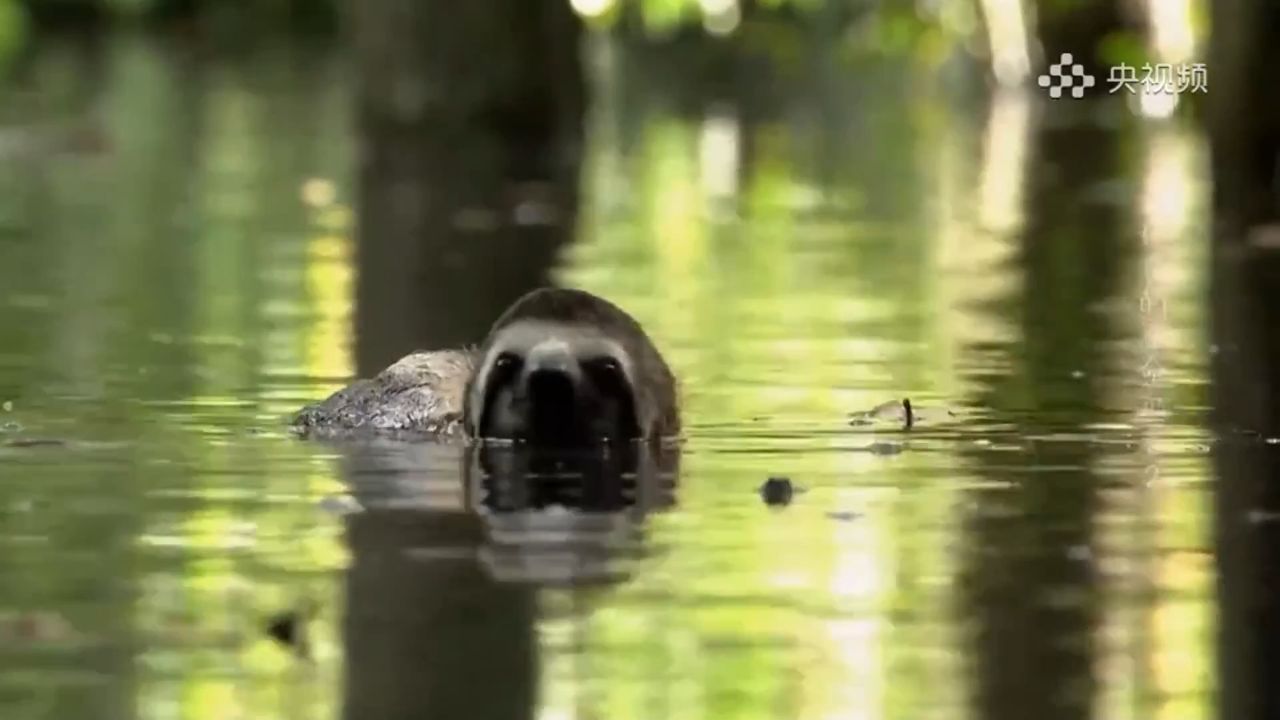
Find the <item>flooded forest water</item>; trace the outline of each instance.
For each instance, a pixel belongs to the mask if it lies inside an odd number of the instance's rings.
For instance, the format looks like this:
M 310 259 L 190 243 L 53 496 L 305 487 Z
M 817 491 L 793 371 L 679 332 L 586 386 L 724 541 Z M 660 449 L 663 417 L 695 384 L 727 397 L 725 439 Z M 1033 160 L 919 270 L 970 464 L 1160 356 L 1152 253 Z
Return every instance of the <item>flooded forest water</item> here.
M 546 202 L 536 187 L 513 188 L 509 207 L 464 202 L 416 216 L 414 198 L 458 192 L 362 175 L 352 73 L 338 52 L 303 47 L 214 60 L 127 35 L 90 46 L 49 43 L 0 97 L 0 708 L 4 718 L 905 718 L 1187 718 L 1213 715 L 1215 610 L 1208 382 L 1208 168 L 1205 136 L 1186 119 L 1142 120 L 1118 101 L 1075 106 L 1027 93 L 984 92 L 975 78 L 901 63 L 793 71 L 787 82 L 695 103 L 680 77 L 649 73 L 607 43 L 591 51 L 593 99 L 571 202 Z M 299 440 L 286 427 L 291 412 L 415 348 L 476 342 L 509 299 L 544 280 L 584 288 L 615 301 L 643 322 L 681 378 L 686 434 L 675 481 L 642 492 L 587 533 L 553 507 L 512 530 L 461 475 L 457 448 L 388 442 L 345 446 Z M 907 432 L 892 423 L 851 425 L 851 415 L 902 397 L 943 412 Z M 768 477 L 789 477 L 797 491 L 785 508 L 766 505 L 759 489 Z

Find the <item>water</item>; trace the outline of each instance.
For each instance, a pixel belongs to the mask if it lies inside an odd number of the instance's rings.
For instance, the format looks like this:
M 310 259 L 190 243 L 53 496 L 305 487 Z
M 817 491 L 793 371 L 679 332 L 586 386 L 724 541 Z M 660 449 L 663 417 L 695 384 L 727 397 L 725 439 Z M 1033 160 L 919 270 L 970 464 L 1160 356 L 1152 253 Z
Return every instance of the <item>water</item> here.
M 299 441 L 283 428 L 288 413 L 430 339 L 409 310 L 357 281 L 357 146 L 348 105 L 354 88 L 338 56 L 298 48 L 239 60 L 195 58 L 134 38 L 89 51 L 51 43 L 0 104 L 0 526 L 0 707 L 5 718 L 349 717 L 729 718 L 1200 717 L 1212 714 L 1214 608 L 1206 418 L 1205 141 L 1188 123 L 1131 120 L 1121 107 L 1084 119 L 1036 97 L 1004 93 L 982 102 L 947 79 L 903 68 L 807 79 L 752 108 L 716 102 L 696 113 L 602 56 L 573 243 L 559 250 L 551 277 L 608 296 L 643 321 L 681 377 L 687 433 L 675 484 L 589 528 L 588 550 L 519 544 L 522 536 L 574 526 L 574 516 L 553 510 L 518 522 L 484 510 L 457 448 L 387 443 L 352 447 Z M 850 416 L 904 397 L 933 413 L 908 433 L 892 421 L 850 426 Z M 767 507 L 759 487 L 774 475 L 796 486 L 790 506 Z M 448 271 L 483 289 L 489 268 Z M 294 630 L 306 646 L 284 647 L 267 628 Z M 471 302 L 421 310 L 456 320 Z M 478 337 L 494 312 L 466 326 Z

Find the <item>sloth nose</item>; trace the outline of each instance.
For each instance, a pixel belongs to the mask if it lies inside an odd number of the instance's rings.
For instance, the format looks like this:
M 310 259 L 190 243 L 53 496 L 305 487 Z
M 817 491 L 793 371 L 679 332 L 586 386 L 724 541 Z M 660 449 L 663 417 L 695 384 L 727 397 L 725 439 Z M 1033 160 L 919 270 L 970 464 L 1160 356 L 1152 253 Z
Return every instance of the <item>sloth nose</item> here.
M 567 345 L 562 342 L 548 341 L 535 346 L 526 356 L 524 385 L 529 393 L 535 395 L 547 395 L 555 397 L 572 397 L 579 383 L 581 372 L 579 366 Z

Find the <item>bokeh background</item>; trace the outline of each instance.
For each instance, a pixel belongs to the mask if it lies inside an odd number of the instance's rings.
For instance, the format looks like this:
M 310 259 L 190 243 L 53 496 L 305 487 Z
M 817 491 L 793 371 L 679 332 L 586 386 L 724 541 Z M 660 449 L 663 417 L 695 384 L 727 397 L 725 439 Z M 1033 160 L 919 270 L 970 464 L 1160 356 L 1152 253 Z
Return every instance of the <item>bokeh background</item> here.
M 1275 162 L 1280 146 L 1280 112 L 1269 91 L 1280 18 L 1267 0 L 359 0 L 0 0 L 0 717 L 9 718 L 1123 718 L 1270 717 L 1280 704 L 1269 672 L 1276 649 L 1278 382 Z M 609 547 L 602 581 L 573 547 L 548 554 L 502 537 L 470 500 L 455 448 L 387 443 L 346 447 L 299 440 L 284 427 L 290 412 L 414 349 L 477 343 L 499 312 L 527 289 L 551 283 L 587 288 L 623 305 L 647 327 L 681 377 L 688 439 L 671 505 L 628 516 L 626 548 Z M 1106 93 L 1109 67 L 1205 63 L 1207 94 Z M 1050 99 L 1035 78 L 1064 51 L 1100 78 L 1084 100 Z M 851 415 L 905 396 L 930 413 L 910 434 L 891 423 L 850 426 Z M 768 476 L 788 476 L 801 491 L 787 508 L 766 507 L 757 490 Z M 265 628 L 285 617 L 307 641 L 283 646 Z

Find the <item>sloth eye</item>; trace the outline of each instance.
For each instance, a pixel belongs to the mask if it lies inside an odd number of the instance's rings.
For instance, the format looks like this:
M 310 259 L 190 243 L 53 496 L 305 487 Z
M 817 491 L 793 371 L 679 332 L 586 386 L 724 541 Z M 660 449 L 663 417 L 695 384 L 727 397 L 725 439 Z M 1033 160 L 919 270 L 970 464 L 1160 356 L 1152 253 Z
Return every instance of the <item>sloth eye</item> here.
M 589 363 L 592 369 L 603 375 L 621 379 L 623 373 L 620 362 L 615 358 L 606 356 L 594 359 Z
M 503 352 L 494 360 L 494 369 L 504 374 L 515 370 L 519 365 L 521 361 L 517 355 L 509 352 Z

